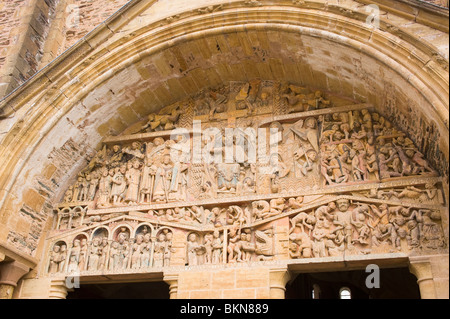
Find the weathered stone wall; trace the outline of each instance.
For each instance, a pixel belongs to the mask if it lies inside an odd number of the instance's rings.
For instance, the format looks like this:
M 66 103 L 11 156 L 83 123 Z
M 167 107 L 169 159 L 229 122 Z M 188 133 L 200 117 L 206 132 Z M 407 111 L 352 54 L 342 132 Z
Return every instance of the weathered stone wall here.
M 13 48 L 18 45 L 19 37 L 19 27 L 22 17 L 21 13 L 26 6 L 28 1 L 24 0 L 5 0 L 0 3 L 0 86 L 0 93 L 6 91 L 2 87 L 6 86 L 10 79 L 7 72 L 3 69 L 12 62 L 8 58 Z
M 449 1 L 447 0 L 420 0 L 422 1 L 431 3 L 435 5 L 436 5 L 443 7 L 447 7 L 448 9 L 449 5 Z
M 49 32 L 52 19 L 59 0 L 44 0 L 14 1 L 6 0 L 4 4 L 0 6 L 0 97 L 2 97 L 15 89 L 36 73 L 41 66 L 41 62 L 44 52 L 44 46 Z
M 0 5 L 0 98 L 14 90 L 42 68 L 100 24 L 127 2 L 126 0 L 110 0 L 106 1 L 86 0 L 4 0 Z
M 67 16 L 65 25 L 62 33 L 64 37 L 64 42 L 59 49 L 59 53 L 63 52 L 104 21 L 126 3 L 129 0 L 109 0 L 105 1 L 89 0 L 67 0 L 65 11 Z

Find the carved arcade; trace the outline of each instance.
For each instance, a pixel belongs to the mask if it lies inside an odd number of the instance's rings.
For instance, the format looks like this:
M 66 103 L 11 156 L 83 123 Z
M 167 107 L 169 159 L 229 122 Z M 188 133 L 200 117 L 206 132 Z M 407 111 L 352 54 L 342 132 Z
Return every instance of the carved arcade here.
M 78 175 L 75 183 L 67 189 L 61 204 L 56 206 L 54 229 L 48 238 L 47 273 L 117 273 L 139 271 L 175 266 L 211 265 L 305 258 L 319 258 L 351 254 L 434 251 L 447 249 L 442 226 L 441 215 L 444 208 L 441 179 L 411 140 L 370 106 L 290 84 L 256 80 L 248 83 L 231 83 L 170 106 L 138 123 L 120 136 L 108 138 L 101 149 Z

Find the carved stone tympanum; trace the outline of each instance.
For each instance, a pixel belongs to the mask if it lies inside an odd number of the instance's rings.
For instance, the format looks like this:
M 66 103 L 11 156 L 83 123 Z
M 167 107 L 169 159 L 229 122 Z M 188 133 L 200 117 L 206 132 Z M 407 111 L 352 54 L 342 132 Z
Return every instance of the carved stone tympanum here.
M 197 96 L 168 107 L 132 127 L 142 127 L 128 135 L 110 137 L 68 188 L 60 204 L 55 206 L 55 225 L 49 237 L 46 273 L 115 273 L 142 272 L 171 267 L 204 267 L 223 264 L 236 264 L 295 259 L 402 252 L 409 254 L 424 251 L 436 252 L 447 247 L 443 232 L 441 216 L 444 205 L 441 179 L 413 142 L 405 133 L 395 127 L 371 106 L 290 84 L 256 80 L 245 83 L 231 83 L 226 86 L 203 91 Z

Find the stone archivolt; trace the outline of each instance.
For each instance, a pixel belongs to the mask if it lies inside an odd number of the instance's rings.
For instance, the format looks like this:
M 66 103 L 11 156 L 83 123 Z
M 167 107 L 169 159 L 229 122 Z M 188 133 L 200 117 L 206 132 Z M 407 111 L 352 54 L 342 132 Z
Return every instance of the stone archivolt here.
M 131 127 L 121 135 L 105 139 L 103 147 L 79 174 L 75 183 L 67 190 L 61 203 L 55 207 L 54 229 L 47 240 L 49 247 L 45 272 L 50 274 L 78 272 L 103 272 L 116 273 L 153 270 L 173 266 L 190 266 L 340 256 L 344 254 L 363 254 L 401 252 L 409 254 L 447 249 L 441 220 L 444 204 L 441 179 L 409 138 L 367 104 L 360 104 L 332 95 L 287 83 L 256 80 L 246 83 L 234 83 L 208 91 L 170 106 Z M 265 152 L 258 154 L 256 162 L 251 160 L 249 150 L 257 147 L 248 132 L 256 132 L 264 137 Z M 234 150 L 235 161 L 216 163 L 211 161 L 214 155 L 228 156 L 225 150 Z M 198 127 L 194 121 L 201 121 L 200 149 L 194 144 Z M 268 133 L 275 127 L 279 133 L 271 139 Z M 226 128 L 234 128 L 234 135 L 227 137 Z M 173 135 L 172 129 L 184 129 Z M 237 160 L 237 154 L 243 154 L 242 160 Z M 200 155 L 201 161 L 193 160 Z

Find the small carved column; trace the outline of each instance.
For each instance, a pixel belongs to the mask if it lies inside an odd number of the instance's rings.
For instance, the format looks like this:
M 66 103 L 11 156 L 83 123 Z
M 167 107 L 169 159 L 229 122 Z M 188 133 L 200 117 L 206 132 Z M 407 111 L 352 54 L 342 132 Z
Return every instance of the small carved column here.
M 422 299 L 437 299 L 431 264 L 427 257 L 410 257 L 410 262 L 409 266 L 410 272 L 416 276 L 418 285 L 419 285 L 420 293 Z
M 291 276 L 290 272 L 288 270 L 287 266 L 280 266 L 282 267 L 270 269 L 269 277 L 270 281 L 270 299 L 285 299 L 286 284 L 290 280 Z
M 149 262 L 150 267 L 153 267 L 154 263 L 154 254 L 155 244 L 157 240 L 156 235 L 151 237 L 151 243 L 150 260 L 150 264 Z
M 170 299 L 177 299 L 178 291 L 178 274 L 165 274 L 163 279 L 168 285 L 169 283 L 169 289 Z
M 11 262 L 7 262 L 0 264 L 0 299 L 11 299 L 15 288 L 19 280 L 26 274 L 30 271 L 29 267 L 23 264 L 16 261 Z
M 55 230 L 59 230 L 63 213 L 60 210 L 57 214 L 57 223 L 55 227 Z
M 226 264 L 228 259 L 228 230 L 226 227 L 223 231 L 224 236 L 223 239 L 223 264 Z
M 49 292 L 49 299 L 66 299 L 69 291 L 68 287 L 67 289 L 66 280 L 64 276 L 63 278 L 59 278 L 51 280 L 51 286 Z

